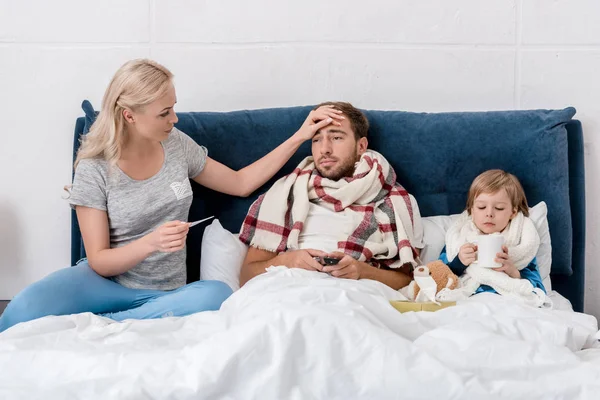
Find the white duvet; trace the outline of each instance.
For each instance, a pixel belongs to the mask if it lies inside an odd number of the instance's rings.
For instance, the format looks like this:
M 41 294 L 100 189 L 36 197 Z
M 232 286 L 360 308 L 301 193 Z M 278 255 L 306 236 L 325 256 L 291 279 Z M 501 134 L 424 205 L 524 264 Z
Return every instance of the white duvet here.
M 0 335 L 0 399 L 26 398 L 55 399 L 129 398 L 219 399 L 600 399 L 600 348 L 596 348 L 597 321 L 592 316 L 567 311 L 541 310 L 517 304 L 494 294 L 480 294 L 447 309 L 430 313 L 398 313 L 387 301 L 400 298 L 400 294 L 377 282 L 335 279 L 320 273 L 277 267 L 254 279 L 225 302 L 220 311 L 201 313 L 187 317 L 117 323 L 88 313 L 61 317 L 49 317 L 16 326 Z

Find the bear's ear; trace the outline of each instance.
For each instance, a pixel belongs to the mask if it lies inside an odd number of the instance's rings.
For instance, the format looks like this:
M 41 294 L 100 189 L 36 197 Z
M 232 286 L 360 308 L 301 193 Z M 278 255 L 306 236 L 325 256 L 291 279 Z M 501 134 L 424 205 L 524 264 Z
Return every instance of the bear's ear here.
M 413 272 L 413 275 L 419 277 L 431 276 L 431 272 L 427 266 L 419 266 L 415 268 Z

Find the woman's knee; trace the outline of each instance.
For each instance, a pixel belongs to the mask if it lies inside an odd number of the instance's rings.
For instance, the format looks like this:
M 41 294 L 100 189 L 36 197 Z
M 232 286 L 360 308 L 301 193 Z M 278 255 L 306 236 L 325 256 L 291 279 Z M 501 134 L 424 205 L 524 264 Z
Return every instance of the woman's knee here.
M 226 284 L 220 281 L 206 280 L 208 281 L 199 281 L 188 285 L 189 289 L 188 290 L 194 293 L 194 300 L 200 309 L 197 311 L 205 311 L 218 310 L 223 302 L 233 293 L 232 289 Z
M 31 286 L 25 289 L 14 297 L 12 301 L 10 301 L 0 319 L 0 332 L 1 332 L 19 323 L 33 320 L 48 315 L 47 302 L 38 300 L 35 290 L 30 290 Z
M 223 303 L 227 298 L 231 296 L 233 292 L 229 285 L 221 281 L 205 281 L 208 287 L 208 291 L 210 292 L 209 297 L 213 298 L 218 304 L 217 310 L 220 307 L 221 303 Z
M 93 271 L 85 263 L 74 267 L 59 270 L 28 286 L 15 296 L 12 301 L 8 304 L 0 320 L 0 332 L 16 324 L 51 315 L 61 315 L 73 313 L 73 309 L 77 307 L 78 302 L 70 293 L 69 287 L 81 290 L 80 286 Z

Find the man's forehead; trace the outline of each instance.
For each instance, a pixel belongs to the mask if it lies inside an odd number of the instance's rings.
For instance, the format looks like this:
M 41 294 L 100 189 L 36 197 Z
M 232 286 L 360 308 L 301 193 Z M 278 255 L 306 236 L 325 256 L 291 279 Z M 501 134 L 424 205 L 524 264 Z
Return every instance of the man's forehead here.
M 323 133 L 334 133 L 351 134 L 345 129 L 342 128 L 344 127 L 336 127 L 331 126 L 320 129 L 315 135 L 315 136 Z

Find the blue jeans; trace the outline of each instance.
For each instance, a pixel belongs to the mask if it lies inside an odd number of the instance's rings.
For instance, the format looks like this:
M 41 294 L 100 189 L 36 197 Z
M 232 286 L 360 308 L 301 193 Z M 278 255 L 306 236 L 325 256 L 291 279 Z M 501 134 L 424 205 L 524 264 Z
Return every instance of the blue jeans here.
M 127 319 L 148 319 L 172 316 L 183 316 L 206 310 L 218 310 L 223 302 L 232 294 L 231 288 L 225 283 L 218 281 L 198 281 L 171 291 L 128 288 L 99 275 L 90 268 L 87 262 L 82 262 L 75 266 L 59 270 L 25 288 L 9 303 L 0 319 L 0 333 L 16 324 L 51 315 L 64 315 L 89 312 L 120 321 Z

